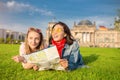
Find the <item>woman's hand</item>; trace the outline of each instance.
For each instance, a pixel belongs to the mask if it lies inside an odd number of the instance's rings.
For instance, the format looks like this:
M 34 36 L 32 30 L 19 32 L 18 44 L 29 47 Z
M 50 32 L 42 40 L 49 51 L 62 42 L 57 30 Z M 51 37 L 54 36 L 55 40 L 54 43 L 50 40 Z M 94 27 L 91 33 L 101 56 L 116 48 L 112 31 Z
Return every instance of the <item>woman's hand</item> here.
M 65 70 L 68 66 L 68 62 L 67 59 L 60 59 L 60 62 L 61 66 L 65 68 Z
M 24 57 L 17 55 L 18 56 L 13 56 L 12 59 L 16 62 L 24 62 L 25 63 L 26 62 Z
M 34 65 L 33 68 L 36 72 L 39 68 L 37 65 Z

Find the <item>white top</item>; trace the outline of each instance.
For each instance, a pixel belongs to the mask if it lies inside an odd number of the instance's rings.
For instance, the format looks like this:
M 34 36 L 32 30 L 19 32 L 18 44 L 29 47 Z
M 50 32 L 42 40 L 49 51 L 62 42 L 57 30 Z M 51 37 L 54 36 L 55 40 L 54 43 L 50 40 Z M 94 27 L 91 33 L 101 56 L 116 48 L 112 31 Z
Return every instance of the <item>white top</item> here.
M 25 43 L 21 43 L 19 51 L 20 55 L 21 56 L 25 55 Z

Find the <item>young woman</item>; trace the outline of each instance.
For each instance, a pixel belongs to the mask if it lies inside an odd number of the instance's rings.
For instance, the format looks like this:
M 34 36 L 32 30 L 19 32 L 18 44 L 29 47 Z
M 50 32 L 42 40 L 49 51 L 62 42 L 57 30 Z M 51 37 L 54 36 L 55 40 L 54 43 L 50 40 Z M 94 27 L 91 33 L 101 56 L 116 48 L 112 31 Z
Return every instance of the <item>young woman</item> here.
M 28 63 L 25 61 L 24 57 L 21 56 L 25 55 L 30 54 L 37 51 L 44 49 L 43 38 L 43 36 L 40 29 L 32 28 L 33 27 L 29 28 L 26 36 L 25 42 L 21 44 L 20 49 L 20 55 L 14 56 L 12 59 L 17 62 L 21 62 L 24 69 L 29 69 L 34 68 L 32 69 L 37 70 L 38 68 L 38 66 L 34 64 Z
M 80 53 L 80 50 L 79 45 L 76 40 L 74 40 L 73 36 L 71 34 L 70 30 L 66 24 L 62 22 L 59 22 L 55 24 L 52 28 L 52 33 L 50 38 L 49 41 L 50 46 L 54 46 L 54 44 L 57 48 L 59 53 L 59 55 L 61 59 L 60 58 L 60 63 L 64 68 L 69 70 L 73 70 L 84 65 L 83 62 L 82 57 Z

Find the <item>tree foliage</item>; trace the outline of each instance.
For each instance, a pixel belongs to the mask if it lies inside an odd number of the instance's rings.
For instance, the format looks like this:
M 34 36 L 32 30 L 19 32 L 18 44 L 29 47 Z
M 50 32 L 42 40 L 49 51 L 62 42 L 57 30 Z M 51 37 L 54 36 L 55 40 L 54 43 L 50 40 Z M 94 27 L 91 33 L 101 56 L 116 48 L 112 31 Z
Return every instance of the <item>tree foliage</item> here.
M 120 19 L 120 9 L 117 9 L 117 15 Z

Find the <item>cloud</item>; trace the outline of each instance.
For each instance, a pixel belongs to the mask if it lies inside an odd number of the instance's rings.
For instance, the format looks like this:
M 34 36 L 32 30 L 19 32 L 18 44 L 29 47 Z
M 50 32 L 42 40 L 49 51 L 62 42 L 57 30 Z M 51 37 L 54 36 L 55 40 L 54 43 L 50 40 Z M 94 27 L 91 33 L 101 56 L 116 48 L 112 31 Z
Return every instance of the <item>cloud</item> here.
M 9 7 L 14 6 L 15 2 L 13 1 L 11 2 L 7 2 L 7 6 Z
M 40 21 L 36 20 L 34 24 L 32 23 L 33 24 L 28 23 L 24 24 L 25 23 L 6 23 L 8 24 L 4 23 L 0 23 L 0 29 L 6 29 L 14 31 L 26 33 L 29 27 L 33 27 L 41 29 L 44 36 L 46 36 L 46 30 L 48 26 L 48 22 L 50 21 L 46 20 L 42 21 L 43 20 Z
M 26 33 L 27 29 L 26 25 L 18 24 L 0 24 L 0 29 L 6 29 L 14 31 Z M 11 30 L 11 28 L 12 28 L 12 29 Z
M 103 17 L 99 16 L 89 16 L 91 17 L 77 18 L 71 18 L 55 20 L 56 22 L 57 20 L 60 21 L 64 22 L 70 27 L 68 28 L 72 29 L 75 21 L 77 25 L 81 20 L 90 20 L 93 24 L 94 20 L 96 23 L 97 29 L 100 25 L 105 26 L 108 28 L 113 28 L 114 27 L 113 23 L 114 25 L 114 17 L 113 16 L 109 17 L 111 16 L 101 16 Z M 24 24 L 18 23 L 13 23 L 15 24 L 10 23 L 6 24 L 2 23 L 4 24 L 0 24 L 0 28 L 8 29 L 11 30 L 11 27 L 13 31 L 16 31 L 26 33 L 28 28 L 32 26 L 36 26 L 34 27 L 39 28 L 41 29 L 44 36 L 46 36 L 46 30 L 48 26 L 48 22 L 51 20 L 37 20 L 36 19 L 35 24 L 31 25 L 32 24 L 26 24 L 22 23 Z
M 94 16 L 87 18 L 89 19 L 93 22 L 96 22 L 96 26 L 98 27 L 102 25 L 103 26 L 105 26 L 109 28 L 113 28 L 114 26 L 114 20 L 115 16 Z
M 35 7 L 29 4 L 21 3 L 19 3 L 15 1 L 10 1 L 6 2 L 0 2 L 0 13 L 1 11 L 4 12 L 12 12 L 10 13 L 20 12 L 29 11 L 31 15 L 31 13 L 39 13 L 41 15 L 49 16 L 53 16 L 53 12 L 50 11 L 45 9 Z
M 109 28 L 113 28 L 114 26 L 114 18 L 116 17 L 112 16 L 90 16 L 88 17 L 81 18 L 79 17 L 80 18 L 75 18 L 63 19 L 59 20 L 65 22 L 70 28 L 74 28 L 73 27 L 75 21 L 77 25 L 81 20 L 90 20 L 93 24 L 95 21 L 96 25 L 97 28 L 102 25 L 103 26 L 105 26 Z

